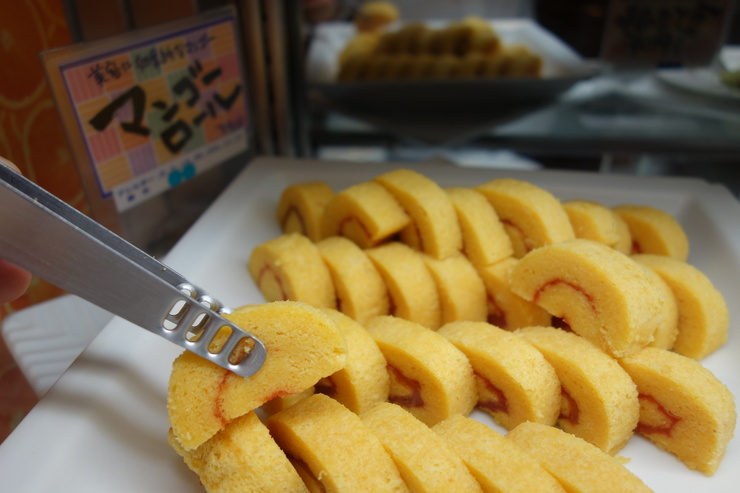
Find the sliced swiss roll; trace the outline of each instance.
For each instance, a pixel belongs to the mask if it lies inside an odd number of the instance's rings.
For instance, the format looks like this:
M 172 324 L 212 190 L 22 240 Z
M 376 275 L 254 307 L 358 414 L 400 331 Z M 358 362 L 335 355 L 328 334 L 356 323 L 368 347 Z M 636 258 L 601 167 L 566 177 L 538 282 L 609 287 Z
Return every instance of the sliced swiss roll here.
M 350 410 L 358 414 L 367 410 L 388 399 L 390 388 L 390 379 L 386 367 L 386 360 L 373 338 L 362 325 L 345 315 L 335 310 L 325 309 L 324 312 L 336 323 L 343 335 L 347 345 L 347 357 L 345 366 L 331 375 L 320 380 L 315 387 L 315 391 L 328 395 L 341 403 Z
M 316 243 L 318 251 L 328 268 L 335 289 L 337 309 L 351 318 L 361 323 L 375 316 L 390 314 L 390 300 L 387 287 L 383 278 L 364 250 L 347 238 L 339 236 L 327 238 Z
M 543 467 L 537 459 L 523 448 L 509 440 L 487 425 L 471 418 L 456 414 L 432 426 L 433 431 L 440 435 L 461 458 L 486 493 L 506 492 L 511 493 L 529 493 L 534 491 L 544 493 L 561 493 L 565 491 L 558 481 Z
M 401 241 L 437 259 L 444 259 L 460 253 L 462 249 L 462 235 L 454 206 L 445 192 L 435 181 L 415 171 L 407 169 L 396 169 L 373 178 L 375 182 L 386 188 L 397 200 L 411 219 L 411 223 L 401 231 Z
M 442 316 L 439 292 L 435 281 L 423 260 L 420 253 L 402 242 L 390 242 L 365 251 L 384 280 L 390 299 L 390 314 L 422 325 L 432 329 L 438 328 L 441 323 Z
M 507 433 L 506 438 L 512 441 L 537 459 L 547 471 L 559 481 L 566 491 L 576 493 L 648 493 L 652 491 L 644 482 L 625 467 L 622 462 L 581 438 L 556 428 L 526 421 Z
M 267 301 L 299 301 L 323 308 L 336 308 L 335 287 L 330 273 L 315 244 L 307 237 L 296 232 L 279 236 L 256 246 L 250 254 L 248 269 L 252 278 Z
M 400 406 L 390 403 L 381 403 L 361 414 L 360 418 L 367 427 L 374 432 L 396 464 L 404 481 L 411 491 L 429 493 L 445 493 L 451 491 L 457 491 L 474 493 L 483 491 L 460 457 L 443 438 L 433 432 L 431 428 Z
M 707 276 L 691 264 L 667 256 L 652 254 L 637 254 L 632 257 L 635 261 L 657 273 L 669 287 L 676 299 L 678 314 L 676 339 L 672 349 L 678 353 L 696 359 L 701 359 L 712 353 L 724 344 L 728 336 L 729 314 L 726 302 L 721 292 L 717 290 Z
M 715 473 L 725 455 L 727 446 L 734 433 L 737 415 L 734 399 L 728 388 L 697 361 L 673 352 L 657 348 L 646 348 L 618 361 L 637 385 L 640 402 L 640 417 L 636 432 L 644 436 L 661 448 L 674 455 L 691 469 L 710 475 Z
M 474 370 L 478 391 L 477 407 L 491 414 L 498 424 L 507 429 L 511 429 L 523 421 L 533 421 L 555 426 L 561 409 L 561 386 L 556 372 L 540 351 L 523 338 L 485 322 L 470 322 L 460 321 L 444 325 L 438 331 L 466 355 Z
M 408 491 L 395 464 L 375 434 L 363 424 L 359 417 L 335 400 L 322 394 L 315 394 L 286 409 L 267 418 L 266 424 L 275 440 L 284 451 L 311 491 L 342 492 L 404 492 Z
M 624 356 L 649 344 L 661 322 L 663 300 L 644 268 L 629 257 L 603 244 L 590 240 L 577 239 L 538 248 L 521 258 L 511 273 L 510 282 L 512 291 L 522 297 L 537 304 L 554 316 L 563 320 L 572 330 L 595 344 L 604 351 L 616 357 Z
M 638 422 L 640 409 L 637 387 L 630 377 L 613 358 L 585 339 L 575 334 L 551 327 L 531 327 L 517 330 L 518 334 L 538 349 L 555 370 L 561 385 L 561 412 L 557 423 L 560 428 L 583 439 L 612 456 L 623 448 L 632 436 Z
M 412 322 L 397 317 L 383 316 L 372 319 L 365 324 L 366 328 L 378 345 L 386 360 L 391 383 L 388 401 L 402 406 L 423 422 L 430 426 L 454 414 L 468 415 L 477 403 L 478 398 L 473 370 L 466 356 L 443 336 L 434 331 Z
M 344 236 L 356 243 L 362 248 L 370 248 L 386 241 L 410 224 L 411 220 L 394 196 L 378 183 L 372 182 L 362 182 L 340 191 L 326 204 L 322 224 L 322 231 L 323 237 L 337 236 Z
M 568 217 L 559 200 L 548 191 L 529 182 L 510 178 L 499 178 L 480 185 L 475 188 L 486 197 L 503 223 L 514 249 L 514 256 L 520 257 L 537 247 L 574 239 L 575 235 Z
M 194 450 L 185 450 L 170 429 L 168 436 L 168 443 L 183 459 L 186 464 L 197 476 L 208 493 L 234 493 L 244 491 L 245 485 L 249 485 L 250 491 L 266 491 L 278 493 L 308 493 L 309 490 L 283 451 L 272 438 L 268 430 L 255 412 L 249 412 L 231 422 L 214 436 Z
M 192 450 L 201 445 L 232 421 L 278 396 L 299 393 L 312 386 L 322 378 L 333 374 L 346 364 L 347 346 L 341 331 L 330 317 L 319 309 L 300 302 L 282 301 L 242 307 L 225 317 L 263 342 L 268 353 L 261 369 L 250 378 L 241 377 L 189 351 L 185 351 L 174 360 L 170 376 L 167 400 L 167 411 L 174 438 L 184 450 Z
M 319 241 L 322 237 L 321 225 L 326 204 L 335 195 L 333 190 L 326 182 L 317 181 L 294 184 L 285 188 L 280 198 L 277 209 L 277 221 L 284 233 L 298 233 L 303 234 L 313 241 Z

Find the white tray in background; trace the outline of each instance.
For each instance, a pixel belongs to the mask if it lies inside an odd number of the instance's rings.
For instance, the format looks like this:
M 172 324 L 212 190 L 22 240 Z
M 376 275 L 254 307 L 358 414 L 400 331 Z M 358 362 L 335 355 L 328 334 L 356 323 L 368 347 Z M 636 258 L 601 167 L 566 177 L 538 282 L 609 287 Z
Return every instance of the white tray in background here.
M 553 101 L 575 84 L 594 76 L 596 71 L 582 60 L 580 56 L 553 34 L 529 19 L 510 19 L 490 22 L 506 45 L 521 43 L 543 58 L 543 76 L 539 78 L 500 78 L 417 80 L 337 82 L 338 58 L 343 48 L 356 32 L 353 24 L 334 22 L 319 25 L 309 47 L 306 63 L 309 101 L 316 107 L 337 111 L 423 141 L 436 143 L 474 134 L 482 129 L 513 119 Z M 428 26 L 437 28 L 448 24 L 442 21 L 427 21 Z
M 0 447 L 0 490 L 15 493 L 58 491 L 127 493 L 137 491 L 203 492 L 198 480 L 166 444 L 167 429 L 166 394 L 171 363 L 181 348 L 115 317 Z M 731 323 L 728 343 L 703 362 L 736 396 L 740 394 L 740 308 L 736 302 L 740 293 L 740 203 L 723 187 L 692 179 L 641 177 L 560 172 L 473 169 L 434 164 L 401 165 L 419 170 L 442 185 L 473 186 L 503 175 L 524 179 L 544 187 L 563 200 L 575 198 L 593 199 L 608 205 L 631 203 L 651 205 L 671 213 L 684 225 L 691 242 L 690 262 L 707 274 L 728 301 Z M 400 165 L 339 163 L 263 158 L 253 161 L 166 257 L 166 263 L 231 306 L 263 301 L 245 268 L 253 247 L 280 234 L 274 215 L 279 194 L 290 183 L 323 179 L 337 190 L 368 179 Z M 740 442 L 732 440 L 722 466 L 712 478 L 687 469 L 683 464 L 638 436 L 619 453 L 631 461 L 626 465 L 657 492 L 736 492 L 740 483 Z M 490 424 L 485 414 L 475 410 L 474 417 Z

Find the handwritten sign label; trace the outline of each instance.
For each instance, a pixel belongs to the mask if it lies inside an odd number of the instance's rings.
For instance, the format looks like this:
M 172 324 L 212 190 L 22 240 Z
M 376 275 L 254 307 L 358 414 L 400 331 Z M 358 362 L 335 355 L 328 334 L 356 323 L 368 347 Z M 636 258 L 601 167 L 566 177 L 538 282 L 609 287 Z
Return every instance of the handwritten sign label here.
M 616 64 L 631 65 L 672 66 L 701 65 L 710 63 L 722 45 L 732 0 L 612 0 L 601 58 Z
M 228 17 L 166 33 L 145 41 L 131 41 L 107 52 L 59 65 L 67 94 L 73 105 L 75 117 L 103 197 L 113 197 L 118 211 L 122 212 L 203 172 L 246 150 L 249 144 L 249 122 L 243 75 L 235 19 Z

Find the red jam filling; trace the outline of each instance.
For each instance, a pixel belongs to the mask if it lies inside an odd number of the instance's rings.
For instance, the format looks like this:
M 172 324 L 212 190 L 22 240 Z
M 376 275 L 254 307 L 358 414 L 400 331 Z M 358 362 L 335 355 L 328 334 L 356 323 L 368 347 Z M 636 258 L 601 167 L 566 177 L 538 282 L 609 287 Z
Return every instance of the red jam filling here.
M 475 376 L 483 385 L 486 391 L 492 397 L 489 399 L 480 399 L 478 402 L 478 406 L 494 413 L 500 413 L 509 414 L 508 401 L 503 391 L 497 387 L 489 380 L 477 372 L 474 372 Z
M 567 421 L 574 425 L 577 425 L 579 421 L 579 408 L 576 402 L 564 388 L 561 388 L 561 394 L 562 398 L 561 411 L 559 419 L 562 420 Z
M 641 419 L 636 428 L 636 432 L 644 435 L 655 434 L 661 434 L 670 437 L 675 426 L 682 418 L 674 414 L 664 406 L 656 399 L 652 396 L 640 393 L 638 396 L 640 402 L 641 408 L 648 408 L 658 413 L 660 416 L 656 423 L 646 423 L 641 420 L 648 413 L 640 412 Z
M 390 402 L 406 408 L 423 407 L 424 403 L 421 393 L 421 383 L 404 375 L 399 369 L 394 366 L 389 364 L 387 367 L 393 381 L 409 390 L 409 393 L 404 395 L 389 395 L 388 400 Z
M 323 394 L 333 398 L 336 393 L 336 385 L 331 377 L 323 378 L 317 382 L 314 388 L 315 392 Z
M 281 296 L 281 300 L 288 300 L 288 296 L 285 289 L 283 284 L 282 279 L 274 270 L 271 264 L 265 264 L 259 272 L 257 278 L 257 285 L 261 286 L 264 276 L 268 274 L 271 274 L 280 288 Z
M 286 211 L 280 222 L 282 229 L 285 229 L 286 225 L 293 214 L 298 220 L 301 226 L 301 231 L 305 231 L 305 223 L 303 218 L 299 210 L 295 206 L 291 205 Z
M 232 373 L 225 370 L 222 378 L 218 385 L 214 402 L 213 413 L 217 420 L 224 426 L 230 422 L 224 414 L 223 406 L 224 394 L 227 387 L 227 382 L 229 378 Z
M 506 328 L 507 320 L 506 314 L 496 303 L 492 297 L 488 296 L 488 309 L 487 322 L 490 324 L 500 328 Z
M 340 235 L 344 235 L 344 230 L 348 224 L 353 223 L 353 222 L 360 226 L 366 238 L 370 239 L 372 237 L 369 231 L 364 223 L 358 218 L 354 216 L 347 216 L 341 220 L 338 226 L 338 232 Z
M 569 287 L 584 297 L 588 302 L 592 310 L 595 310 L 595 305 L 593 297 L 579 286 L 573 284 L 562 279 L 552 279 L 541 286 L 534 294 L 533 300 L 536 304 L 539 298 L 548 288 L 559 284 L 563 284 Z
M 531 245 L 530 247 L 525 240 L 527 238 L 520 226 L 508 219 L 500 218 L 502 224 L 515 231 L 520 241 L 526 252 L 532 251 Z

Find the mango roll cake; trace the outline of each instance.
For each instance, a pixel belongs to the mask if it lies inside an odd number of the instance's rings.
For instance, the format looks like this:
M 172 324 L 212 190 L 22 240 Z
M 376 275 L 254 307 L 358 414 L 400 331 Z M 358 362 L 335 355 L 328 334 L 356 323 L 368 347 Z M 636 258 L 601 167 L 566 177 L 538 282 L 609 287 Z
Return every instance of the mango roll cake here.
M 442 260 L 460 253 L 462 249 L 462 237 L 455 209 L 446 193 L 438 184 L 429 178 L 415 171 L 407 169 L 398 169 L 375 176 L 374 181 L 386 188 L 397 200 L 411 219 L 411 223 L 401 231 L 401 241 L 425 253 L 434 258 Z
M 712 353 L 724 344 L 728 337 L 729 315 L 727 304 L 722 294 L 714 286 L 709 278 L 697 268 L 683 261 L 657 254 L 639 254 L 632 257 L 635 261 L 657 273 L 666 283 L 676 298 L 678 314 L 677 328 L 678 332 L 672 349 L 678 353 L 696 359 L 701 359 Z
M 632 253 L 641 253 L 663 255 L 682 261 L 687 261 L 689 250 L 689 242 L 683 227 L 673 216 L 657 208 L 645 205 L 624 204 L 613 208 L 614 212 L 620 216 L 627 224 L 632 238 Z
M 443 260 L 437 260 L 425 254 L 420 254 L 435 282 L 439 295 L 441 314 L 441 324 L 460 320 L 483 321 L 487 320 L 487 302 L 485 285 L 470 261 L 462 254 L 456 255 Z
M 390 314 L 390 301 L 388 291 L 385 282 L 366 252 L 349 239 L 344 237 L 337 236 L 327 238 L 315 244 L 328 269 L 335 289 L 337 309 L 348 316 L 361 323 L 375 316 Z
M 660 321 L 653 335 L 653 339 L 648 346 L 664 349 L 673 349 L 679 332 L 679 313 L 678 302 L 672 290 L 668 284 L 663 278 L 650 268 L 646 267 L 646 271 L 656 291 L 663 300 L 661 311 Z
M 512 256 L 513 252 L 511 241 L 495 211 L 485 197 L 473 188 L 455 187 L 445 189 L 456 211 L 463 239 L 463 251 L 466 257 L 476 266 L 486 266 L 494 264 Z
M 398 20 L 400 13 L 397 6 L 393 2 L 378 0 L 364 2 L 360 7 L 353 18 L 353 22 L 358 32 L 377 32 L 387 25 Z
M 294 184 L 285 188 L 280 198 L 277 209 L 277 221 L 284 233 L 302 233 L 314 242 L 322 239 L 321 224 L 325 206 L 334 194 L 333 189 L 324 182 L 317 181 Z
M 441 308 L 439 294 L 434 279 L 417 251 L 402 243 L 396 242 L 390 242 L 383 245 L 365 250 L 368 256 L 374 264 L 385 282 L 390 299 L 390 314 L 422 325 L 432 329 L 438 328 L 441 323 Z
M 241 377 L 189 351 L 183 352 L 173 363 L 168 386 L 167 411 L 174 437 L 185 451 L 199 447 L 233 420 L 257 408 L 274 397 L 298 393 L 312 386 L 322 378 L 333 374 L 345 365 L 347 357 L 347 347 L 341 332 L 334 321 L 319 309 L 300 302 L 284 301 L 241 307 L 225 317 L 262 341 L 266 347 L 267 357 L 261 369 L 250 378 Z
M 362 422 L 376 434 L 395 463 L 404 481 L 411 491 L 422 493 L 445 493 L 451 491 L 461 491 L 473 493 L 483 491 L 458 454 L 454 452 L 448 444 L 429 427 L 400 406 L 390 403 L 381 403 L 360 415 Z
M 556 372 L 540 351 L 524 339 L 515 334 L 483 322 L 450 322 L 437 331 L 464 353 L 470 362 L 475 375 L 478 392 L 477 407 L 490 414 L 496 423 L 507 429 L 511 429 L 523 421 L 531 421 L 552 425 L 556 424 L 561 408 L 561 386 Z
M 616 458 L 611 456 L 583 439 L 556 428 L 526 421 L 507 433 L 506 438 L 512 441 L 537 459 L 547 471 L 559 481 L 566 491 L 576 493 L 612 493 L 617 492 L 646 493 L 651 491 L 642 480 L 631 472 Z
M 499 178 L 480 185 L 475 188 L 486 197 L 503 223 L 514 247 L 514 256 L 521 257 L 526 253 L 538 247 L 574 239 L 575 235 L 568 217 L 559 200 L 548 191 L 529 182 L 508 178 Z
M 385 358 L 374 340 L 362 325 L 343 314 L 336 311 L 326 309 L 325 313 L 336 322 L 347 344 L 347 356 L 345 366 L 333 374 L 322 379 L 315 385 L 315 390 L 331 397 L 341 403 L 351 411 L 357 414 L 361 413 L 388 399 L 390 388 L 390 378 L 387 371 Z
M 725 454 L 727 446 L 734 433 L 737 416 L 734 399 L 727 387 L 697 361 L 670 351 L 657 348 L 646 348 L 634 354 L 623 358 L 619 362 L 636 384 L 640 397 L 640 417 L 636 432 L 644 436 L 664 450 L 674 455 L 690 468 L 711 476 L 715 473 Z
M 639 418 L 638 392 L 634 382 L 615 360 L 583 338 L 569 332 L 550 327 L 530 327 L 515 331 L 536 348 L 552 366 L 560 382 L 562 399 L 558 426 L 564 430 L 582 438 L 610 455 L 616 454 L 631 438 Z
M 562 203 L 563 207 L 567 213 L 575 234 L 576 238 L 587 239 L 599 242 L 614 248 L 620 239 L 620 234 L 616 218 L 616 213 L 608 207 L 604 205 L 593 201 L 579 200 L 571 200 Z
M 267 418 L 266 424 L 275 440 L 284 451 L 311 491 L 323 491 L 335 493 L 376 492 L 404 492 L 408 491 L 395 464 L 375 434 L 370 431 L 357 415 L 335 400 L 322 394 L 315 394 L 286 409 Z
M 337 236 L 344 236 L 352 240 L 362 248 L 369 248 L 384 242 L 410 224 L 411 220 L 394 196 L 381 185 L 374 182 L 362 182 L 340 191 L 327 203 L 322 221 L 322 231 L 324 237 Z
M 558 481 L 531 455 L 526 450 L 483 423 L 461 415 L 456 415 L 443 420 L 432 427 L 462 459 L 485 493 L 529 493 L 534 491 L 542 493 L 561 493 L 565 491 Z
M 251 252 L 248 265 L 250 275 L 267 301 L 300 301 L 319 307 L 336 308 L 336 298 L 334 284 L 329 271 L 316 246 L 308 237 L 298 233 L 288 233 L 272 239 L 258 245 Z
M 183 459 L 186 464 L 198 477 L 205 490 L 209 493 L 273 492 L 278 493 L 308 493 L 309 490 L 283 451 L 272 438 L 269 432 L 256 413 L 252 411 L 234 420 L 210 439 L 194 450 L 185 450 L 174 436 L 171 430 L 168 435 L 168 443 Z
M 366 328 L 378 345 L 386 360 L 391 382 L 388 401 L 402 406 L 423 422 L 430 426 L 454 414 L 469 415 L 478 400 L 473 370 L 466 356 L 450 342 L 441 335 L 418 324 L 395 317 L 381 316 L 366 322 Z
M 576 239 L 571 241 L 541 247 L 521 258 L 512 272 L 510 281 L 512 291 L 520 296 L 541 306 L 554 316 L 564 320 L 573 331 L 582 336 L 613 356 L 620 357 L 643 347 L 650 343 L 657 328 L 661 322 L 661 305 L 663 301 L 643 267 L 630 258 L 601 243 L 589 240 Z

